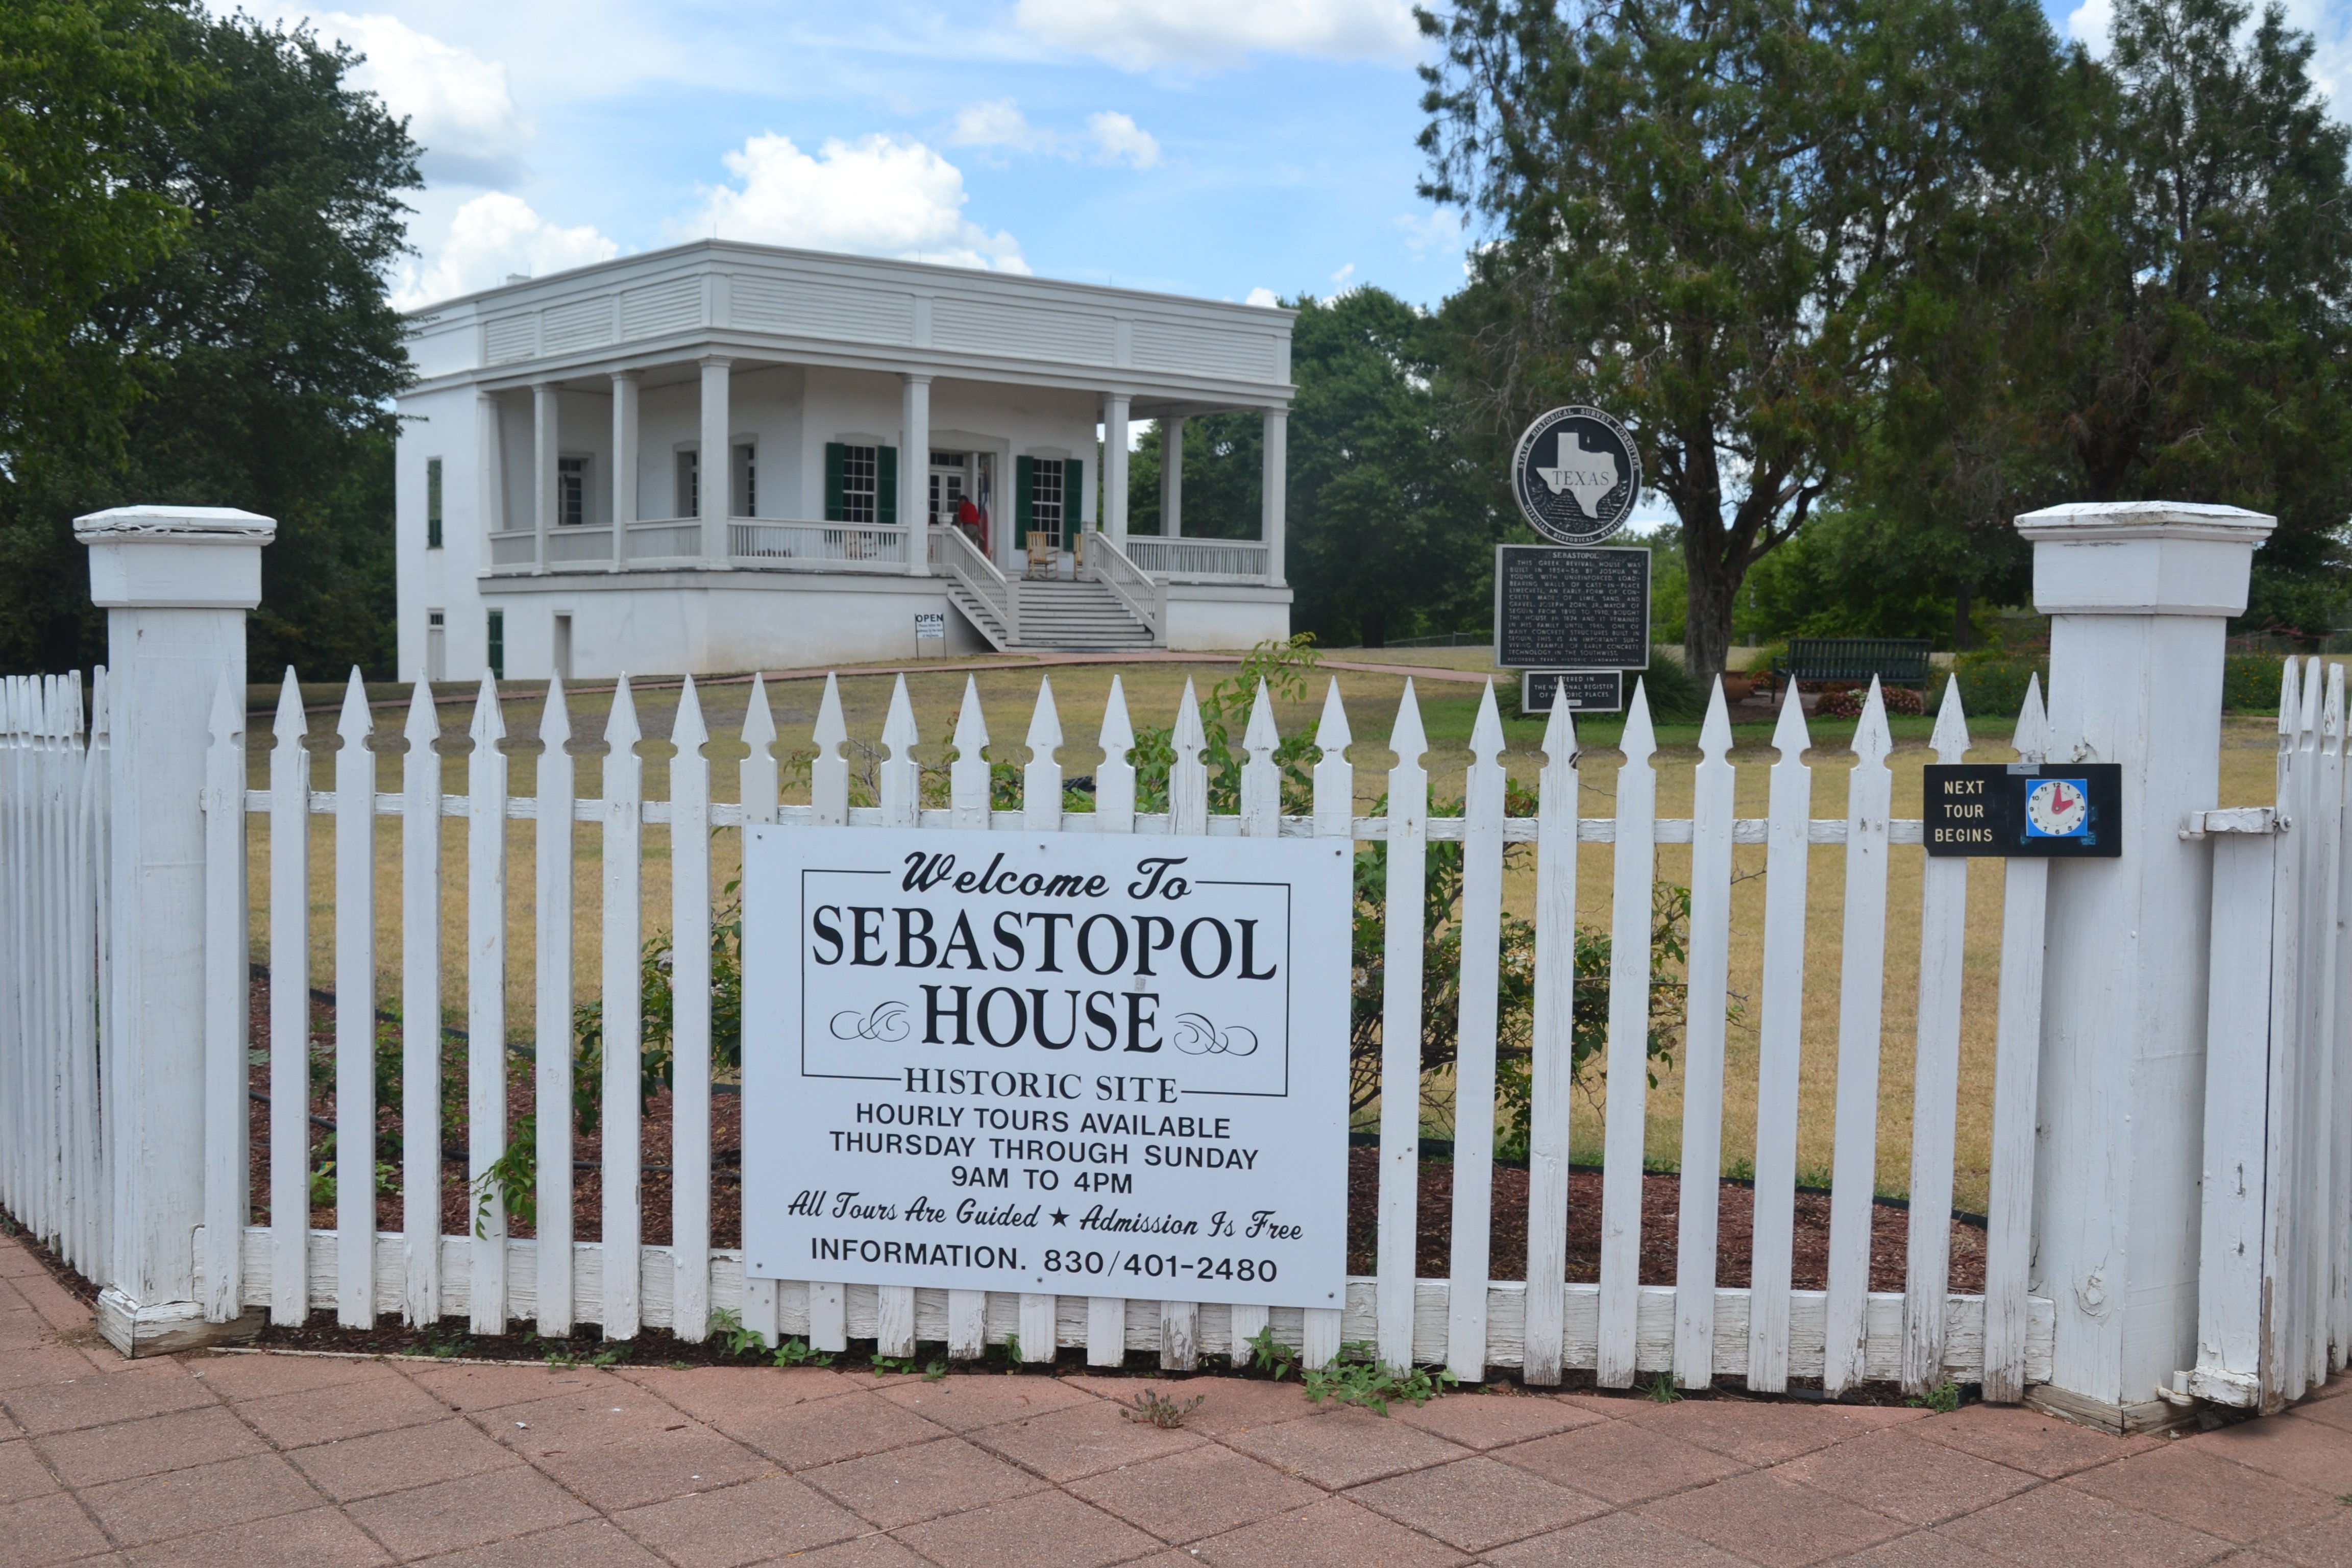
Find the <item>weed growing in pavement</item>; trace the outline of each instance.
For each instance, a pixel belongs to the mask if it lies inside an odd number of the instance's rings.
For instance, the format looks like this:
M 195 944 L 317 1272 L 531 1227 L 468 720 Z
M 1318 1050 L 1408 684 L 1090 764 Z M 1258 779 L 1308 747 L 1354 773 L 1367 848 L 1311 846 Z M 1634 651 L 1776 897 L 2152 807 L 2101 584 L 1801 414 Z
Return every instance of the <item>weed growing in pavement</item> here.
M 781 1368 L 802 1366 L 824 1367 L 832 1365 L 835 1358 L 832 1353 L 814 1351 L 805 1338 L 793 1337 L 784 1340 L 776 1349 L 773 1355 L 773 1364 Z
M 932 1361 L 923 1373 L 924 1381 L 928 1383 L 937 1383 L 944 1381 L 949 1372 L 949 1364 L 945 1358 L 941 1357 Z
M 1297 1358 L 1289 1347 L 1276 1341 L 1270 1326 L 1261 1329 L 1257 1335 L 1246 1342 L 1250 1352 L 1243 1360 L 1244 1368 L 1254 1365 L 1271 1373 L 1276 1382 L 1286 1378 L 1297 1368 Z
M 1959 1386 L 1956 1381 L 1948 1380 L 1929 1388 L 1923 1394 L 1906 1399 L 1906 1405 L 1916 1408 L 1925 1408 L 1937 1415 L 1953 1414 L 1959 1408 L 1961 1398 Z
M 1181 1403 L 1160 1394 L 1156 1389 L 1146 1388 L 1133 1401 L 1120 1403 L 1121 1414 L 1130 1422 L 1151 1425 L 1163 1429 L 1179 1429 L 1190 1414 L 1206 1402 L 1206 1395 L 1199 1395 Z
M 716 1309 L 709 1314 L 709 1332 L 711 1337 L 723 1342 L 730 1356 L 740 1357 L 765 1351 L 765 1342 L 759 1331 L 743 1327 L 739 1312 L 727 1309 Z
M 1652 1402 L 1663 1405 L 1678 1402 L 1682 1397 L 1673 1380 L 1671 1373 L 1661 1371 L 1644 1387 L 1643 1391 Z
M 903 1357 L 892 1357 L 877 1353 L 872 1359 L 872 1369 L 878 1373 L 912 1374 L 918 1371 L 918 1362 L 913 1356 Z
M 1017 1333 L 1008 1333 L 1005 1340 L 1008 1375 L 1018 1370 L 1023 1358 L 1020 1341 Z
M 1352 1342 L 1341 1346 L 1341 1359 L 1326 1368 L 1305 1371 L 1302 1375 L 1303 1388 L 1310 1401 L 1318 1405 L 1328 1398 L 1337 1403 L 1356 1405 L 1385 1417 L 1391 1401 L 1406 1401 L 1419 1406 L 1459 1385 L 1456 1376 L 1444 1368 L 1392 1367 L 1379 1363 L 1370 1342 Z

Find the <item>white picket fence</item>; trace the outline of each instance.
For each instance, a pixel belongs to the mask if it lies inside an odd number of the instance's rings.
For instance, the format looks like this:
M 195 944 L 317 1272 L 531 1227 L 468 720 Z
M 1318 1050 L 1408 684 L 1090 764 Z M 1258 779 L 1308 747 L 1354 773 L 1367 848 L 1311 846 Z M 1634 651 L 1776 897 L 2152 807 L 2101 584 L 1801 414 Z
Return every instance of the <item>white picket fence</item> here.
M 79 676 L 7 678 L 0 683 L 0 930 L 5 930 L 5 963 L 0 964 L 0 1199 L 14 1216 L 86 1276 L 101 1274 L 109 1259 L 108 1151 L 100 1116 L 107 1102 L 98 1028 L 107 979 L 104 867 L 109 823 L 104 670 L 99 670 L 87 738 Z
M 1919 843 L 1919 823 L 1890 820 L 1889 733 L 1874 695 L 1860 726 L 1843 817 L 1815 819 L 1802 713 L 1783 709 L 1766 818 L 1734 817 L 1729 728 L 1719 691 L 1705 722 L 1691 818 L 1657 818 L 1652 729 L 1638 694 L 1626 727 L 1614 817 L 1580 817 L 1572 720 L 1552 717 L 1535 818 L 1506 816 L 1501 726 L 1489 691 L 1474 731 L 1465 816 L 1431 817 L 1423 723 L 1409 683 L 1391 731 L 1387 816 L 1357 816 L 1349 725 L 1334 683 L 1318 725 L 1311 816 L 1282 816 L 1276 725 L 1263 694 L 1247 730 L 1239 816 L 1211 816 L 1200 719 L 1189 690 L 1177 718 L 1168 814 L 1135 812 L 1131 725 L 1116 679 L 1102 720 L 1095 812 L 1063 813 L 1059 718 L 1043 683 L 1029 730 L 1024 809 L 992 811 L 981 705 L 967 688 L 947 809 L 919 807 L 915 726 L 902 682 L 883 731 L 877 807 L 852 809 L 842 707 L 828 679 L 808 805 L 782 805 L 765 685 L 752 685 L 737 804 L 712 801 L 705 726 L 691 681 L 679 700 L 667 800 L 646 800 L 635 705 L 625 681 L 614 695 L 601 798 L 578 799 L 563 690 L 549 690 L 529 794 L 510 791 L 499 695 L 486 680 L 474 708 L 467 795 L 445 795 L 430 692 L 413 694 L 401 792 L 377 793 L 371 716 L 355 677 L 342 709 L 332 791 L 313 790 L 305 716 L 289 671 L 266 790 L 247 791 L 242 723 L 223 688 L 203 790 L 207 807 L 206 1224 L 196 1238 L 200 1294 L 216 1317 L 253 1305 L 287 1322 L 326 1308 L 346 1325 L 465 1316 L 475 1332 L 667 1330 L 698 1340 L 721 1310 L 772 1339 L 803 1334 L 820 1350 L 870 1337 L 886 1354 L 942 1341 L 961 1356 L 1015 1334 L 1031 1360 L 1076 1345 L 1097 1364 L 1142 1350 L 1181 1369 L 1267 1328 L 1318 1363 L 1364 1340 L 1387 1362 L 1444 1363 L 1467 1378 L 1510 1367 L 1538 1384 L 1588 1368 L 1607 1386 L 1664 1370 L 1690 1385 L 1725 1377 L 1767 1391 L 1815 1376 L 1832 1393 L 1869 1380 L 1982 1382 L 1989 1398 L 2014 1400 L 2050 1366 L 2053 1307 L 2027 1294 L 2044 864 L 2009 862 L 2001 960 L 1986 1295 L 1948 1290 L 1967 878 L 1961 861 L 1926 862 L 1906 1289 L 1869 1290 L 1889 847 Z M 751 821 L 1095 832 L 1341 837 L 1389 844 L 1377 1275 L 1351 1279 L 1340 1312 L 743 1279 L 740 1250 L 712 1248 L 709 974 L 712 836 Z M 103 994 L 104 725 L 85 748 L 71 682 L 11 680 L 0 747 L 0 883 L 12 932 L 0 1026 L 6 1206 L 89 1274 L 104 1269 L 108 1098 L 94 998 Z M 332 979 L 339 1149 L 373 1143 L 373 998 L 379 999 L 375 837 L 384 818 L 400 821 L 401 1014 L 409 1021 L 442 1018 L 443 834 L 463 822 L 468 1173 L 478 1178 L 503 1150 L 509 938 L 528 941 L 536 975 L 537 1237 L 511 1238 L 494 1204 L 479 1234 L 443 1235 L 438 1029 L 405 1029 L 402 1230 L 378 1232 L 370 1181 L 340 1182 L 335 1229 L 310 1226 L 310 1000 L 316 981 Z M 1496 973 L 1506 843 L 1536 846 L 1537 952 L 1528 1279 L 1489 1277 L 1497 1000 L 1491 981 L 1461 986 L 1450 1279 L 1415 1279 L 1425 844 L 1465 844 L 1461 962 L 1469 979 Z M 1657 845 L 1693 847 L 1677 1283 L 1639 1284 L 1650 922 Z M 1828 1289 L 1790 1289 L 1809 847 L 1843 844 L 1846 868 Z M 1575 898 L 1581 846 L 1609 846 L 1614 869 L 1601 1283 L 1565 1283 Z M 1752 1289 L 1715 1283 L 1734 844 L 1768 847 Z M 668 827 L 677 1047 L 670 1247 L 641 1246 L 638 1101 L 644 828 Z M 258 816 L 268 837 L 270 1226 L 247 1219 L 246 833 Z M 583 962 L 599 965 L 604 1032 L 602 1242 L 573 1238 L 572 976 Z M 583 823 L 601 836 L 601 951 L 573 952 L 573 860 Z M 310 971 L 311 817 L 332 819 L 331 973 Z M 508 930 L 509 834 L 530 834 L 536 893 L 529 931 Z M 2029 699 L 2015 744 L 2031 760 L 2045 749 L 2039 693 Z M 1947 761 L 1968 745 L 1954 692 L 1933 741 Z

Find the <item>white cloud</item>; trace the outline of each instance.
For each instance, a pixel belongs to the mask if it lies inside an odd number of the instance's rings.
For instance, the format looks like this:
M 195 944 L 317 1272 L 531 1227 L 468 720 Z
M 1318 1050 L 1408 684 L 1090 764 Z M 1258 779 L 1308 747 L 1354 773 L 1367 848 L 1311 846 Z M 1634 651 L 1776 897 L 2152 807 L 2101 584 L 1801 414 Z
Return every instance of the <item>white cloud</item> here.
M 1272 52 L 1336 58 L 1410 58 L 1417 49 L 1417 30 L 1406 0 L 1019 0 L 1015 16 L 1024 30 L 1051 44 L 1099 57 L 1129 70 L 1165 66 L 1204 68 L 1234 64 L 1251 52 Z
M 1347 282 L 1356 269 L 1353 261 L 1344 265 L 1331 275 L 1330 281 L 1337 287 L 1344 289 Z
M 1003 99 L 971 104 L 960 110 L 945 138 L 949 144 L 986 148 L 1003 147 L 1027 151 L 1049 147 L 1052 138 L 1030 124 L 1012 99 Z
M 2114 11 L 2113 0 L 2083 0 L 2082 4 L 2067 16 L 2064 33 L 2069 39 L 2084 44 L 2093 55 L 2104 58 L 2109 50 Z
M 1140 129 L 1129 115 L 1112 110 L 1091 115 L 1087 122 L 1095 145 L 1097 160 L 1105 163 L 1128 163 L 1139 169 L 1152 167 L 1160 162 L 1160 149 L 1157 139 Z
M 397 270 L 394 282 L 394 304 L 404 310 L 500 284 L 511 274 L 546 275 L 608 259 L 619 254 L 619 247 L 589 226 L 564 229 L 542 217 L 520 198 L 499 191 L 472 197 L 455 211 L 446 237 L 426 261 L 408 263 Z
M 392 113 L 410 119 L 412 137 L 425 149 L 421 166 L 428 180 L 478 186 L 510 183 L 522 176 L 521 156 L 531 137 L 531 128 L 518 110 L 510 92 L 505 66 L 419 31 L 391 16 L 324 13 L 311 19 L 321 36 L 340 40 L 367 58 L 351 75 L 354 85 L 380 95 Z
M 1249 291 L 1244 302 L 1252 307 L 1273 309 L 1280 307 L 1280 301 L 1275 291 L 1264 287 L 1255 287 Z
M 1001 231 L 992 235 L 961 215 L 966 197 L 961 172 L 927 145 L 877 133 L 853 142 L 827 140 L 813 158 L 784 136 L 771 133 L 753 137 L 723 160 L 739 184 L 711 189 L 692 231 L 757 242 L 923 260 L 1024 274 L 1030 271 L 1013 236 Z
M 1457 249 L 1461 247 L 1465 226 L 1461 214 L 1450 208 L 1438 207 L 1425 214 L 1402 216 L 1396 220 L 1396 226 L 1404 233 L 1406 249 L 1414 261 L 1423 261 L 1434 251 Z
M 2286 0 L 2284 7 L 2289 26 L 2312 34 L 2316 45 L 2310 69 L 2312 80 L 2338 120 L 2347 119 L 2347 90 L 2352 90 L 2352 10 L 2332 0 Z M 2105 59 L 2111 47 L 2116 0 L 2084 0 L 2065 18 L 2065 37 L 2083 43 L 2093 56 Z M 2250 34 L 2258 18 L 2258 12 L 2240 33 L 2241 43 Z
M 1160 142 L 1124 112 L 1106 111 L 1088 116 L 1085 137 L 1064 134 L 1031 124 L 1012 99 L 975 102 L 960 110 L 943 139 L 950 144 L 987 149 L 1006 149 L 1076 158 L 1090 154 L 1097 162 L 1107 163 L 1128 163 L 1138 168 L 1150 168 L 1160 162 Z

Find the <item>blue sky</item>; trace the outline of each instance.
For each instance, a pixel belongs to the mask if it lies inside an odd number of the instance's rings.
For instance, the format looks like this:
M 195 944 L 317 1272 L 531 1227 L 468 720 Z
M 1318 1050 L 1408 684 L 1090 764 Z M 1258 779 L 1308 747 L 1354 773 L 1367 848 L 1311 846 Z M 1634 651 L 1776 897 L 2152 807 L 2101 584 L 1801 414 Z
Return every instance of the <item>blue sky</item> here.
M 418 252 L 394 282 L 405 305 L 704 235 L 943 260 L 1240 300 L 1374 282 L 1427 305 L 1459 286 L 1463 239 L 1457 217 L 1416 196 L 1420 44 L 1405 0 L 831 0 L 822 4 L 646 4 L 639 0 L 400 0 L 353 12 L 287 12 L 370 56 L 361 79 L 412 120 L 429 176 L 410 236 Z M 2332 86 L 2347 53 L 2352 0 L 2295 0 L 2289 14 L 2322 37 L 2321 77 Z M 2103 37 L 2107 0 L 2058 1 L 2052 16 L 2060 32 Z

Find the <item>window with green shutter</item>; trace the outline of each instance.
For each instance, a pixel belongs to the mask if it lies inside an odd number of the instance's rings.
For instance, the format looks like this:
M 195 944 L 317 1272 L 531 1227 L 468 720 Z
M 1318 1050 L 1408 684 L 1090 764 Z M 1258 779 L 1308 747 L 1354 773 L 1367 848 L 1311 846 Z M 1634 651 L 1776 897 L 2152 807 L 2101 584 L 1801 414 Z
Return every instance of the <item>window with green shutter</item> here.
M 847 448 L 845 443 L 828 442 L 824 447 L 824 521 L 839 523 L 847 521 L 845 507 L 845 475 Z
M 883 526 L 894 525 L 897 521 L 898 468 L 898 450 L 894 447 L 884 446 L 875 448 L 876 463 L 874 521 Z
M 1016 457 L 1014 490 L 1015 507 L 1015 523 L 1013 542 L 1016 548 L 1025 549 L 1027 538 L 1034 518 L 1034 500 L 1035 459 L 1027 456 Z
M 443 547 L 444 496 L 443 459 L 437 457 L 426 459 L 426 506 L 427 548 L 437 549 Z
M 1082 499 L 1085 495 L 1085 466 L 1081 458 L 1069 458 L 1064 464 L 1063 504 L 1065 522 L 1065 543 L 1071 543 L 1084 516 Z

